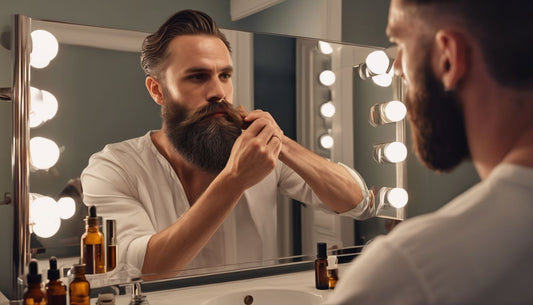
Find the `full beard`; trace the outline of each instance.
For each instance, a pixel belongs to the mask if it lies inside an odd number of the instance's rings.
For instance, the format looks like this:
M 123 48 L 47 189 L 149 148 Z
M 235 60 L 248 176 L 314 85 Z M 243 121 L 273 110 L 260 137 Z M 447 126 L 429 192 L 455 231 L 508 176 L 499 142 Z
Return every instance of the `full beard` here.
M 165 103 L 163 107 L 162 116 L 166 126 L 166 134 L 175 150 L 188 162 L 201 170 L 211 173 L 216 174 L 220 173 L 225 166 L 229 158 L 234 142 L 240 135 L 242 131 L 242 118 L 238 111 L 225 101 L 219 103 L 211 102 L 206 106 L 196 111 L 190 112 L 178 104 L 170 101 Z
M 470 153 L 467 141 L 463 115 L 459 107 L 459 99 L 454 91 L 446 91 L 442 83 L 437 80 L 430 68 L 429 54 L 415 72 L 414 88 L 408 88 L 406 96 L 406 105 L 411 125 L 414 150 L 417 156 L 426 167 L 439 172 L 449 172 L 464 160 L 470 158 Z

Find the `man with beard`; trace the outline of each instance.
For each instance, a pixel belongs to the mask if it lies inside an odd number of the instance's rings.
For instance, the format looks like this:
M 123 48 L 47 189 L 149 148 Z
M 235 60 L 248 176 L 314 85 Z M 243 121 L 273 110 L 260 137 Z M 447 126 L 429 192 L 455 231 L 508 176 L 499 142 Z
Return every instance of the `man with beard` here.
M 362 219 L 372 216 L 374 207 L 370 193 L 357 173 L 341 164 L 331 162 L 311 152 L 284 135 L 270 114 L 259 110 L 247 111 L 232 107 L 233 88 L 231 78 L 233 72 L 229 43 L 211 18 L 202 12 L 186 10 L 175 14 L 143 42 L 141 64 L 146 74 L 146 86 L 153 100 L 161 106 L 163 121 L 161 130 L 149 132 L 143 137 L 105 146 L 104 150 L 92 156 L 82 176 L 85 204 L 97 206 L 99 216 L 117 218 L 119 262 L 132 265 L 142 270 L 143 274 L 163 273 L 174 274 L 185 267 L 194 268 L 225 265 L 242 262 L 256 262 L 277 257 L 276 204 L 278 191 L 295 199 L 323 210 Z
M 394 71 L 404 79 L 407 88 L 406 99 L 415 152 L 425 165 L 437 171 L 449 171 L 465 159 L 471 159 L 482 181 L 436 212 L 410 219 L 400 224 L 387 236 L 376 238 L 350 266 L 325 304 L 533 304 L 532 276 L 533 272 L 533 240 L 529 235 L 533 228 L 533 70 L 532 60 L 527 60 L 533 44 L 533 3 L 529 0 L 391 0 L 387 33 L 398 48 Z

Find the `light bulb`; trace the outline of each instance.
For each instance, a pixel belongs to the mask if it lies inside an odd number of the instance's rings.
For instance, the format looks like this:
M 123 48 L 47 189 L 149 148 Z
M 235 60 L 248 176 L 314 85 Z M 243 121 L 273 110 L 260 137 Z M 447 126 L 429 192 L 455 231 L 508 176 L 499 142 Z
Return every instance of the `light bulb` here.
M 322 41 L 318 41 L 318 47 L 321 53 L 327 55 L 332 54 L 333 52 L 333 48 L 332 48 L 330 43 Z
M 402 188 L 393 188 L 388 191 L 386 196 L 388 201 L 392 207 L 397 208 L 402 208 L 407 204 L 408 200 L 408 194 L 406 190 Z
M 70 197 L 61 197 L 57 202 L 57 208 L 61 219 L 68 219 L 72 217 L 75 213 L 76 209 L 76 205 L 74 199 Z
M 334 116 L 336 111 L 335 107 L 331 101 L 328 101 L 320 106 L 320 111 L 321 115 L 325 118 L 330 118 Z
M 383 87 L 387 87 L 391 85 L 392 83 L 392 76 L 391 76 L 388 74 L 380 74 L 378 75 L 372 76 L 372 81 L 377 85 Z
M 58 108 L 58 104 L 57 100 L 54 95 L 47 91 L 43 90 L 41 90 L 43 99 L 43 112 L 44 110 L 43 117 L 47 120 L 52 119 L 55 115 L 57 112 Z
M 44 122 L 43 111 L 44 105 L 43 100 L 43 96 L 42 91 L 34 87 L 30 87 L 30 91 L 31 95 L 30 103 L 29 124 L 30 128 L 36 127 L 40 125 Z
M 385 104 L 383 108 L 383 112 L 387 120 L 391 122 L 397 122 L 405 118 L 407 110 L 405 106 L 402 102 L 395 100 L 389 102 Z
M 51 217 L 46 220 L 46 221 L 33 224 L 32 229 L 33 233 L 34 233 L 40 237 L 44 238 L 48 238 L 56 234 L 59 230 L 61 223 L 61 221 L 59 217 Z
M 335 74 L 333 71 L 329 70 L 325 70 L 320 73 L 319 78 L 320 83 L 325 86 L 330 86 L 334 84 L 336 79 Z
M 334 143 L 333 137 L 332 136 L 328 134 L 323 134 L 325 135 L 320 136 L 319 141 L 321 146 L 326 149 L 330 149 L 333 147 Z
M 41 137 L 35 137 L 30 140 L 30 158 L 32 165 L 36 168 L 45 170 L 50 168 L 55 165 L 59 158 L 60 152 L 59 148 L 55 142 L 49 139 Z
M 404 144 L 400 142 L 393 142 L 386 145 L 385 145 L 383 153 L 384 153 L 385 157 L 389 162 L 396 163 L 401 162 L 405 160 L 407 155 L 407 150 Z
M 31 33 L 32 43 L 32 51 L 30 55 L 30 63 L 32 67 L 38 68 L 42 68 L 46 67 L 51 60 L 54 59 L 58 52 L 58 42 L 56 38 L 50 32 L 43 30 L 36 30 Z
M 372 73 L 377 74 L 382 74 L 386 73 L 390 63 L 390 60 L 384 51 L 380 50 L 376 51 L 374 51 L 369 54 L 366 58 L 365 62 L 367 67 Z

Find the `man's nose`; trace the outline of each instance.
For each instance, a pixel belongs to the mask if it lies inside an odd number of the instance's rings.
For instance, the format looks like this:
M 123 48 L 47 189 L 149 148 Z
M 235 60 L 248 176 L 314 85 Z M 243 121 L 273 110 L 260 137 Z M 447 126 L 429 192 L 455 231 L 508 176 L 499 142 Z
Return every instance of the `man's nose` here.
M 223 84 L 220 80 L 216 79 L 212 81 L 211 81 L 209 85 L 207 96 L 207 100 L 210 102 L 219 102 L 223 99 L 224 99 L 226 95 Z

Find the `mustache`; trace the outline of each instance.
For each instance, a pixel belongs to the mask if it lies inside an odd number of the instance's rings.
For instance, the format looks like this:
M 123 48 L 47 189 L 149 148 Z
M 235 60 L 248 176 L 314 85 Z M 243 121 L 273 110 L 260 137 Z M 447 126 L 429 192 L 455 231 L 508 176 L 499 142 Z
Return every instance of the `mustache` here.
M 242 110 L 236 108 L 226 100 L 221 101 L 216 103 L 210 103 L 204 107 L 190 113 L 183 119 L 180 125 L 188 125 L 195 124 L 213 115 L 218 114 L 224 114 L 225 118 L 230 122 L 236 125 L 243 126 L 243 119 L 244 115 Z

